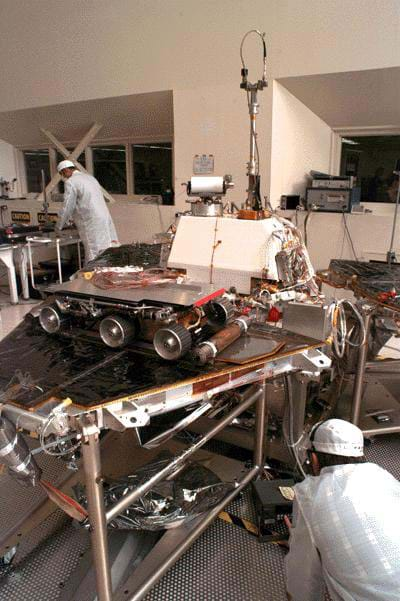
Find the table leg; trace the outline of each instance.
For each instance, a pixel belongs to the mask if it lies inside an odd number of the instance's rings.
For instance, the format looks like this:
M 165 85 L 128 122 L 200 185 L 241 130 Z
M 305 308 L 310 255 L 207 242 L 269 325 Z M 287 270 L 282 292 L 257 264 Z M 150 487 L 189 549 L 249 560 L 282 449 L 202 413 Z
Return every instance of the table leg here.
M 21 246 L 16 250 L 17 256 L 18 265 L 22 288 L 22 296 L 24 300 L 29 300 L 29 284 L 27 264 L 28 263 L 27 250 L 25 246 Z
M 14 304 L 18 304 L 18 295 L 17 286 L 16 273 L 13 256 L 13 248 L 9 248 L 1 251 L 0 258 L 3 262 L 7 269 L 11 303 Z
M 60 244 L 60 240 L 58 239 L 57 238 L 56 243 L 57 258 L 58 266 L 59 284 L 63 283 L 62 282 L 62 268 L 61 261 Z

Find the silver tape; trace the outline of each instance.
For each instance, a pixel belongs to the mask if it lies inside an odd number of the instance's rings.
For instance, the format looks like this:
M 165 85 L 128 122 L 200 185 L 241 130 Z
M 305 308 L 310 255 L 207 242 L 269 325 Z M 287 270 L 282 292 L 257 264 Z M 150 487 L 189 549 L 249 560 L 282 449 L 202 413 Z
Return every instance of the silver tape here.
M 12 468 L 11 469 L 15 471 L 20 472 L 26 469 L 31 459 L 31 454 L 29 454 L 23 463 L 22 463 L 17 466 L 12 466 Z
M 234 323 L 238 323 L 239 326 L 241 324 L 243 327 L 243 331 L 246 332 L 247 332 L 248 328 L 248 321 L 243 318 L 239 317 L 234 320 Z
M 1 448 L 0 449 L 0 457 L 8 455 L 15 447 L 17 443 L 17 435 L 16 435 L 13 441 L 9 443 L 5 446 Z
M 204 341 L 198 346 L 202 346 L 206 345 L 211 348 L 211 349 L 213 353 L 213 357 L 215 357 L 217 355 L 218 351 L 217 346 L 216 348 L 215 344 L 210 341 Z

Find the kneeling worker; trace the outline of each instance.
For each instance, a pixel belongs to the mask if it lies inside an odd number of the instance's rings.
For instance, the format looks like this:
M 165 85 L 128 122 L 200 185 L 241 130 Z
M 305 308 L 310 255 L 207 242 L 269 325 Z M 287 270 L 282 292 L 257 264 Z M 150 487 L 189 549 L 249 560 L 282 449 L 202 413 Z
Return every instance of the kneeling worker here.
M 286 558 L 286 577 L 288 597 L 294 601 L 322 601 L 325 583 L 333 601 L 398 601 L 400 597 L 400 483 L 385 470 L 374 464 L 365 462 L 363 447 L 364 442 L 361 430 L 350 423 L 337 419 L 330 419 L 315 425 L 310 434 L 309 452 L 314 476 L 307 476 L 304 481 L 295 486 L 295 498 L 293 510 L 294 521 L 290 536 L 290 550 Z
M 58 164 L 57 169 L 65 181 L 64 203 L 56 225 L 56 231 L 62 229 L 70 219 L 73 219 L 85 249 L 85 262 L 92 260 L 102 251 L 112 246 L 119 246 L 117 235 L 114 224 L 106 204 L 100 185 L 94 177 L 86 173 L 80 172 L 71 160 L 63 160 Z

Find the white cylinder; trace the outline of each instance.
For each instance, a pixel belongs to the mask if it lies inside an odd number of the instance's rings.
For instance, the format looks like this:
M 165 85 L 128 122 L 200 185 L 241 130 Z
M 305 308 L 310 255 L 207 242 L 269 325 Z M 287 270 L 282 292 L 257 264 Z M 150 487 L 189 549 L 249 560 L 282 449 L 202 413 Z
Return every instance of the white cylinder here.
M 189 195 L 204 196 L 211 196 L 217 194 L 224 194 L 224 177 L 220 176 L 196 176 L 191 178 L 190 183 L 190 191 L 188 191 Z

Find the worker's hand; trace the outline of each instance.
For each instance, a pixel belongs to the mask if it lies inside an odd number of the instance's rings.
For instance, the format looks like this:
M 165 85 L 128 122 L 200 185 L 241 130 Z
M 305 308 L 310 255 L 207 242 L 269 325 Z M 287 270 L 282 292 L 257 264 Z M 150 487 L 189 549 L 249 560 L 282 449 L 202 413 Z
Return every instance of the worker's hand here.
M 284 521 L 289 531 L 291 530 L 292 526 L 292 524 L 288 516 L 286 515 L 284 515 Z

